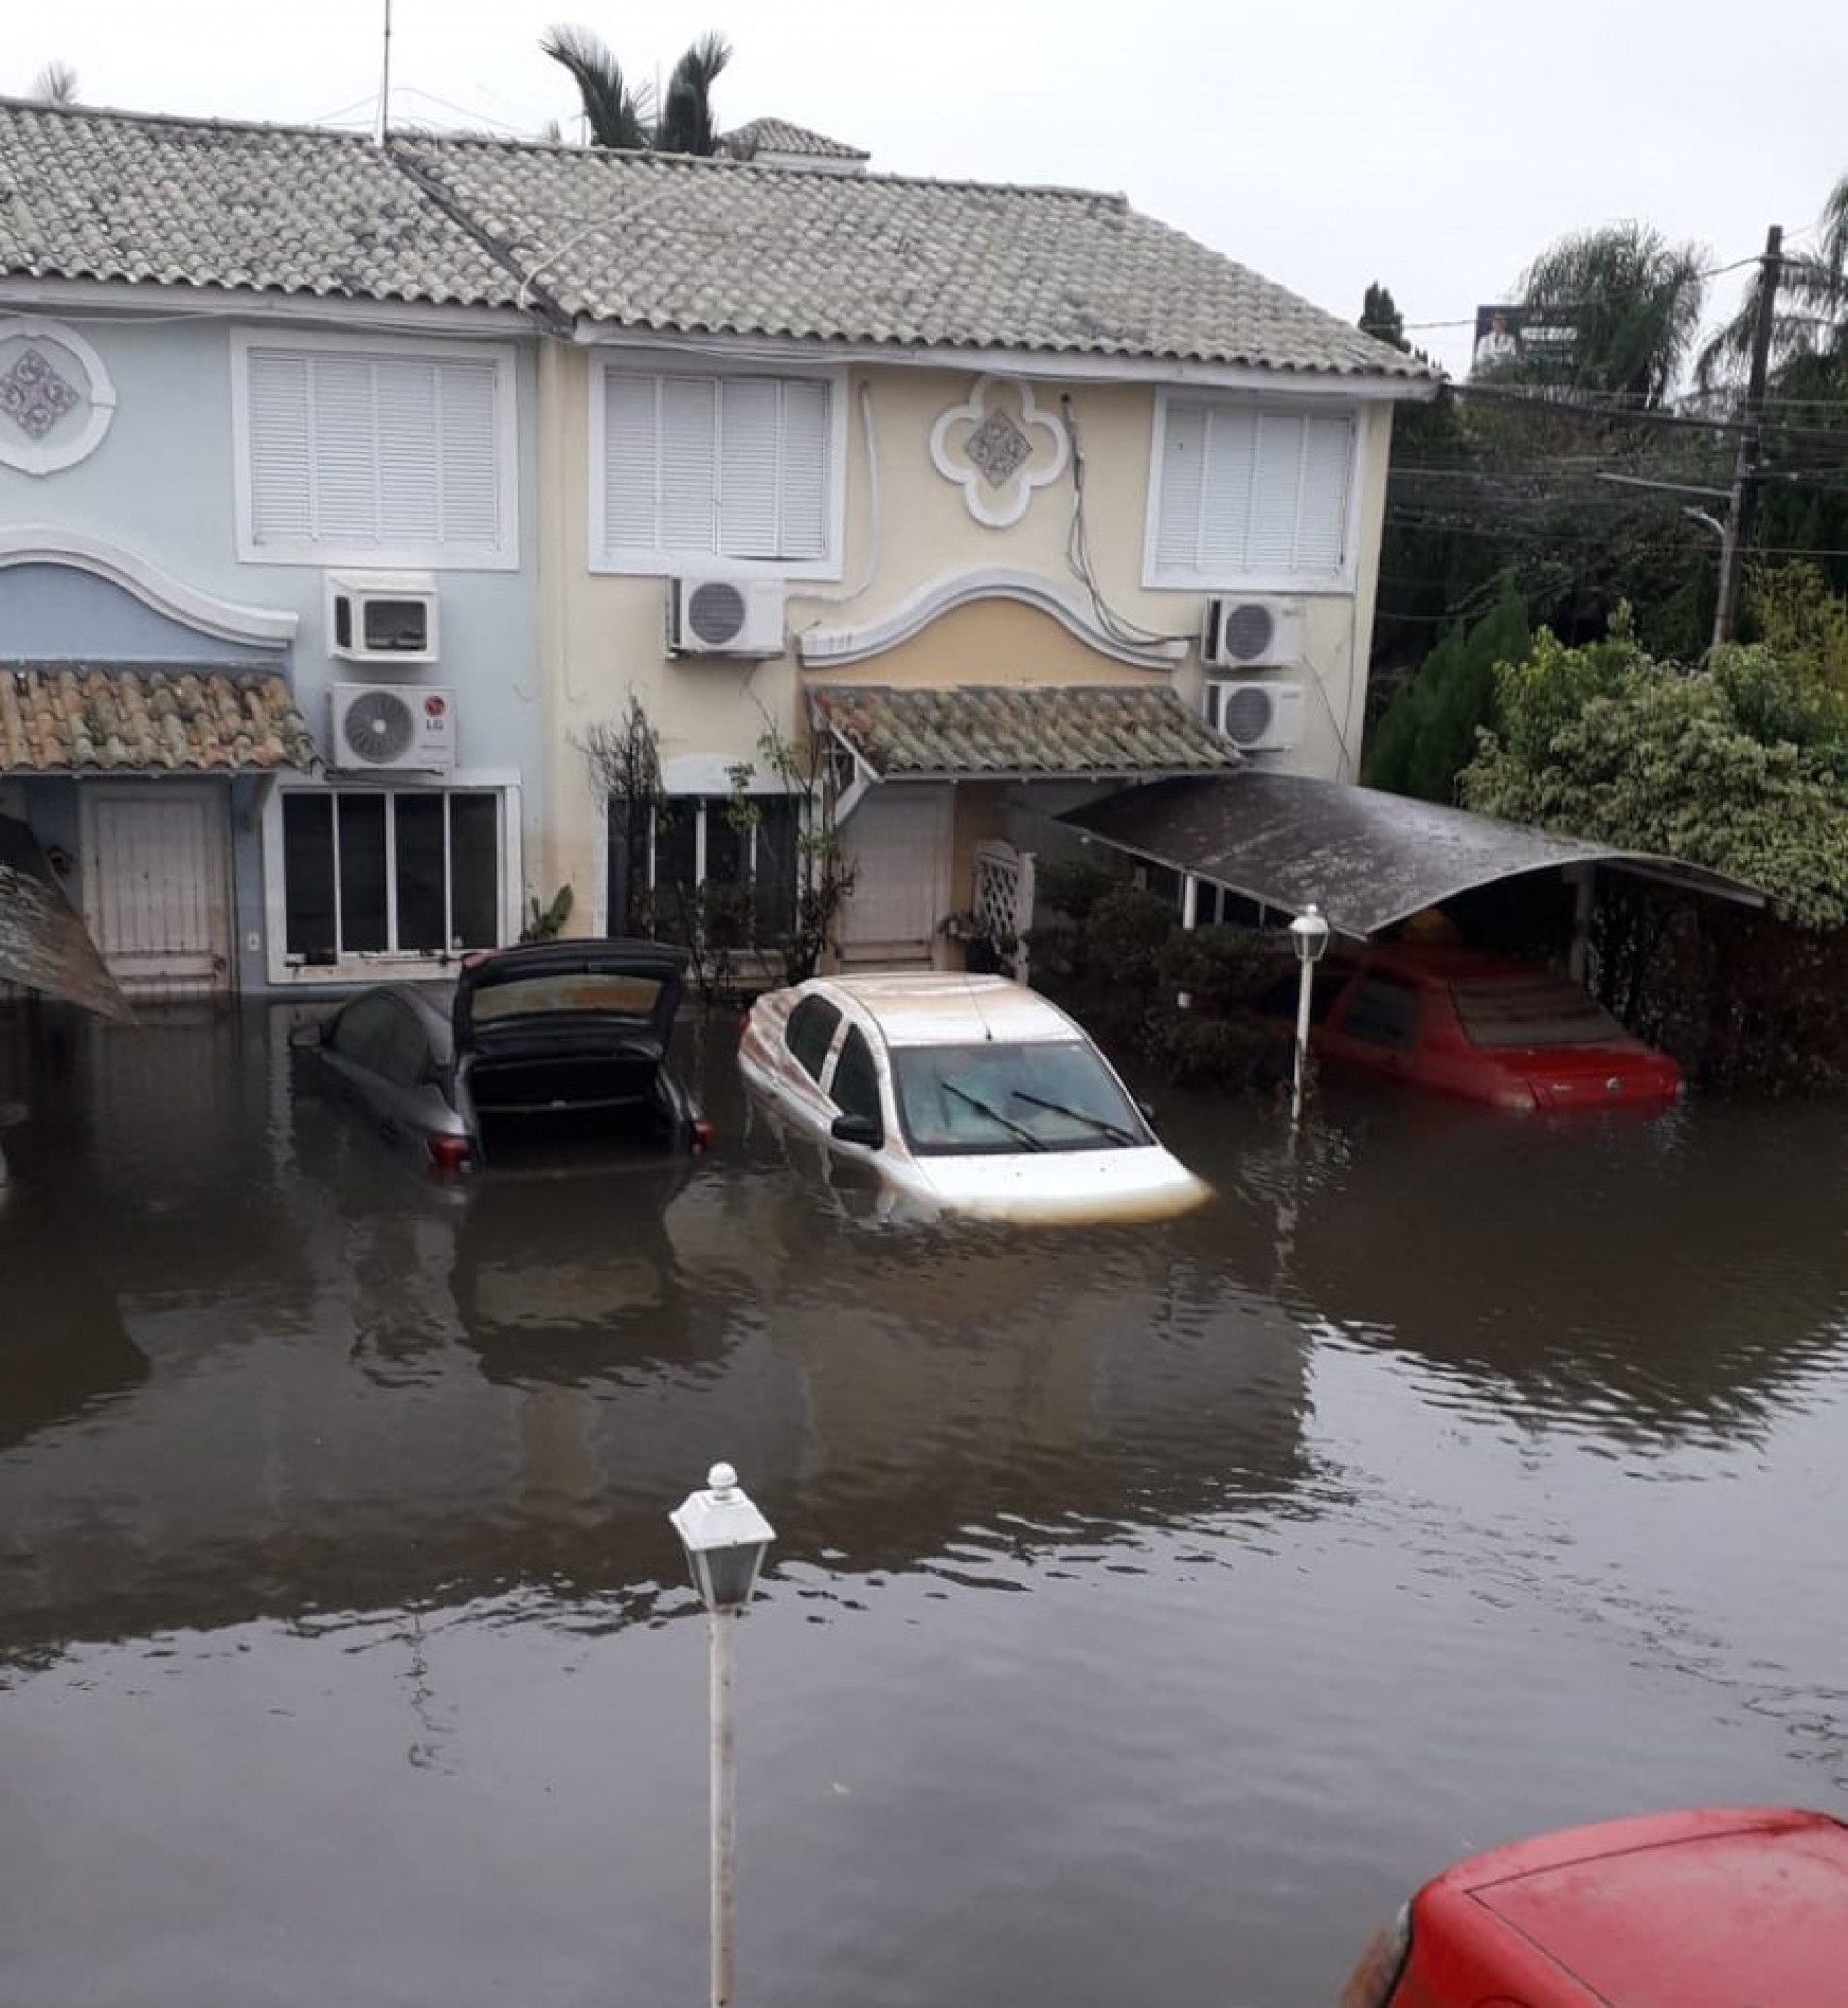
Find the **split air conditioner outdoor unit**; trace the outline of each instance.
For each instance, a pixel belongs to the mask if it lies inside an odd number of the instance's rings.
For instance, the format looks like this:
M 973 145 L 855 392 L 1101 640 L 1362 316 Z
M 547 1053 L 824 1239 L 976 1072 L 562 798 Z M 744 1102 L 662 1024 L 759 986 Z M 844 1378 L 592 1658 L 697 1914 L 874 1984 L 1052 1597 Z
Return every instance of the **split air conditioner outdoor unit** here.
M 1254 753 L 1293 749 L 1301 743 L 1304 723 L 1305 692 L 1301 683 L 1275 681 L 1209 682 L 1206 686 L 1205 707 L 1208 723 L 1241 752 Z
M 347 770 L 416 770 L 447 772 L 455 764 L 456 712 L 451 690 L 412 686 L 335 684 L 332 692 L 332 766 Z
M 394 573 L 334 574 L 327 576 L 327 629 L 330 653 L 344 660 L 403 666 L 438 661 L 438 619 L 436 584 L 430 574 Z
M 786 647 L 783 582 L 775 579 L 686 579 L 669 581 L 669 648 L 671 653 L 768 656 L 782 655 Z
M 1267 599 L 1226 599 L 1210 600 L 1202 651 L 1210 666 L 1238 670 L 1295 666 L 1303 660 L 1304 610 L 1301 603 Z

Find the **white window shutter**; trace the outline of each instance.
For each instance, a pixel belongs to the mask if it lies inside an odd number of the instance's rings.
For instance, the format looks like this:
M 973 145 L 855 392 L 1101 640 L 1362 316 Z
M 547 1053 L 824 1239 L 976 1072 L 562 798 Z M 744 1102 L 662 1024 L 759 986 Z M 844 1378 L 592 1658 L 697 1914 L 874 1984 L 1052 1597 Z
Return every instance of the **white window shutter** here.
M 829 515 L 830 427 L 830 388 L 825 383 L 791 381 L 783 386 L 780 514 L 781 535 L 777 556 L 790 560 L 823 558 L 826 554 Z
M 491 551 L 500 547 L 501 446 L 496 408 L 497 373 L 492 363 L 444 363 L 435 372 L 434 450 L 437 471 L 438 536 L 445 546 Z
M 314 462 L 314 535 L 321 542 L 373 543 L 380 538 L 377 450 L 372 363 L 364 358 L 319 356 L 313 358 L 311 382 Z
M 1201 506 L 1197 568 L 1202 574 L 1216 578 L 1253 570 L 1251 551 L 1256 524 L 1266 504 L 1258 473 L 1260 419 L 1250 408 L 1218 408 L 1210 413 L 1205 475 Z
M 1351 417 L 1313 417 L 1305 420 L 1303 508 L 1299 519 L 1294 562 L 1296 571 L 1339 579 L 1346 566 L 1356 431 Z
M 438 540 L 443 532 L 437 443 L 438 373 L 432 365 L 419 361 L 381 360 L 372 365 L 376 423 L 375 450 L 379 503 L 376 534 L 383 543 L 426 543 Z
M 1156 561 L 1161 574 L 1185 573 L 1198 570 L 1207 441 L 1207 416 L 1202 407 L 1170 402 L 1166 409 L 1158 508 Z
M 739 379 L 723 384 L 721 404 L 721 448 L 719 465 L 719 548 L 725 555 L 743 558 L 773 558 L 779 554 L 781 417 L 779 385 L 771 379 Z
M 1257 404 L 1190 404 L 1172 400 L 1166 407 L 1154 550 L 1154 576 L 1177 583 L 1196 580 L 1232 587 L 1247 578 L 1338 582 L 1345 574 L 1354 445 L 1353 416 L 1267 410 Z
M 251 493 L 251 536 L 256 546 L 304 542 L 312 536 L 311 479 L 312 458 L 308 364 L 303 356 L 252 351 L 248 357 L 247 403 Z
M 716 519 L 718 473 L 717 383 L 711 379 L 668 378 L 661 385 L 661 537 L 664 550 L 694 555 L 712 554 L 718 548 Z
M 660 548 L 659 460 L 661 442 L 658 379 L 606 367 L 604 378 L 604 552 L 652 551 Z

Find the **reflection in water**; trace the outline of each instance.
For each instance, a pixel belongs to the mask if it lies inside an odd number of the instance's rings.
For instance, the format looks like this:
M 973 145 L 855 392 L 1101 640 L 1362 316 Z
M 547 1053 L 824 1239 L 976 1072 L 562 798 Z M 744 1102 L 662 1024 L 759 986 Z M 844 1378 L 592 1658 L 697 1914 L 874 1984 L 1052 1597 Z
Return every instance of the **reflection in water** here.
M 0 1732 L 21 1756 L 1 1864 L 0 1999 L 152 2002 L 666 1998 L 697 1989 L 703 1911 L 701 1653 L 665 1512 L 722 1456 L 737 1463 L 780 1536 L 745 1642 L 745 1970 L 766 2003 L 858 1987 L 902 2005 L 1057 1991 L 1063 2001 L 1324 1999 L 1375 1915 L 1441 1859 L 1528 1827 L 1688 1797 L 1823 1797 L 1848 1790 L 1832 1619 L 1848 1586 L 1830 1529 L 1842 1505 L 1842 1172 L 1831 1111 L 1691 1108 L 1656 1123 L 1536 1125 L 1390 1097 L 1329 1097 L 1294 1146 L 1269 1109 L 1165 1097 L 1163 1135 L 1224 1196 L 1177 1222 L 1064 1233 L 881 1223 L 855 1184 L 791 1157 L 738 1095 L 728 1027 L 687 1028 L 683 1062 L 720 1128 L 713 1160 L 434 1183 L 386 1153 L 256 1015 L 90 1031 L 0 1221 Z M 84 1909 L 82 1949 L 47 1924 Z

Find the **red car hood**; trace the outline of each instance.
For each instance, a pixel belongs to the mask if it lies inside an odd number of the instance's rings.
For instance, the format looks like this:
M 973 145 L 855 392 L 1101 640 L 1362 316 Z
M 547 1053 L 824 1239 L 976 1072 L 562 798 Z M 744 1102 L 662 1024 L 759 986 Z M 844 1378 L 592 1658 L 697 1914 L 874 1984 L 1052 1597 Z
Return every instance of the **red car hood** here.
M 1578 1980 L 1597 2001 L 1620 2008 L 1838 2008 L 1848 1996 L 1848 1828 L 1818 1813 L 1769 1810 L 1684 1815 L 1614 1823 L 1482 1857 L 1451 1875 L 1467 1882 L 1467 1894 Z

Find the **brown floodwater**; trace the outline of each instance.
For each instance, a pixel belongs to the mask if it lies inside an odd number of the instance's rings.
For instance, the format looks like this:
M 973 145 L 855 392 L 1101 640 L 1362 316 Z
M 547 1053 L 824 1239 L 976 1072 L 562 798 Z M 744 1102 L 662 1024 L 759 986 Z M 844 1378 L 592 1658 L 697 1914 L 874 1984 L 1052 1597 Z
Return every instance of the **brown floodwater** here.
M 1202 1213 L 1164 1225 L 1074 1232 L 892 1227 L 749 1118 L 732 1074 L 733 1028 L 687 1026 L 685 1058 L 719 1126 L 709 1161 L 436 1185 L 388 1153 L 287 1048 L 279 1015 L 82 1028 L 49 1057 L 0 1032 L 0 1101 L 29 1099 L 0 1222 L 0 2002 L 21 2008 L 683 2007 L 706 1988 L 706 1633 L 665 1515 L 719 1457 L 734 1462 L 779 1537 L 738 1644 L 740 2008 L 1302 2008 L 1330 2001 L 1365 1937 L 1419 1879 L 1462 1853 L 1547 1826 L 1690 1801 L 1848 1803 L 1848 1257 L 1841 1110 L 1696 1102 L 1666 1118 L 1545 1124 L 1400 1097 L 1326 1093 L 1297 1148 L 1274 1106 L 1157 1092 L 1165 1137 L 1220 1192 Z

